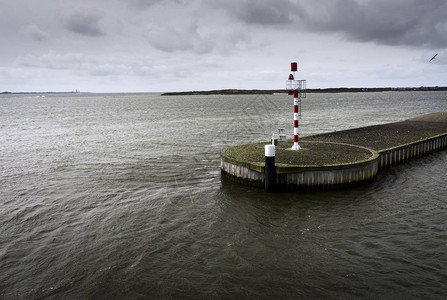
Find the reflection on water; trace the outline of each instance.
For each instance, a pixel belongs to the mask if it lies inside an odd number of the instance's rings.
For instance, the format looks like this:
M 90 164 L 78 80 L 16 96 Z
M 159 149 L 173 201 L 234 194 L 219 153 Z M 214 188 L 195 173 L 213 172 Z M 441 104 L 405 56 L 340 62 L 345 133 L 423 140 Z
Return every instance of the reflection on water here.
M 225 146 L 254 141 L 267 140 L 279 126 L 291 131 L 292 105 L 288 96 L 210 96 L 160 97 L 156 95 L 50 95 L 45 98 L 0 95 L 0 159 L 1 163 L 0 192 L 0 299 L 51 297 L 56 298 L 181 298 L 185 297 L 212 298 L 290 298 L 294 297 L 333 298 L 411 296 L 417 298 L 441 298 L 445 293 L 447 256 L 445 185 L 447 154 L 442 152 L 381 172 L 373 183 L 350 189 L 321 192 L 290 192 L 267 194 L 263 190 L 235 184 L 220 177 L 219 151 Z M 305 135 L 400 120 L 421 114 L 446 109 L 447 93 L 429 92 L 390 92 L 347 94 L 310 94 L 303 101 L 303 117 L 300 127 Z

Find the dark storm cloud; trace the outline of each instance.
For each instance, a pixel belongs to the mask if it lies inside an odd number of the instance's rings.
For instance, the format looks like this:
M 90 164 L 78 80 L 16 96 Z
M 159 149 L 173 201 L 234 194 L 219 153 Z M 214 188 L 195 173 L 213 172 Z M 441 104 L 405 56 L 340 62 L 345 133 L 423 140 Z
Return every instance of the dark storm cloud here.
M 77 13 L 73 15 L 67 20 L 66 27 L 69 30 L 78 34 L 89 36 L 100 36 L 104 34 L 99 25 L 99 18 L 93 15 Z
M 306 27 L 314 31 L 339 32 L 345 34 L 348 38 L 358 41 L 372 41 L 379 44 L 394 45 L 441 47 L 447 46 L 447 2 L 436 0 L 397 0 L 391 1 L 387 0 L 367 1 L 343 0 L 332 0 L 331 2 L 325 1 L 315 1 L 315 6 L 306 8 L 307 13 L 302 21 Z
M 349 39 L 356 41 L 369 42 L 386 45 L 401 45 L 430 47 L 434 48 L 447 46 L 447 2 L 439 0 L 311 0 L 287 0 L 274 2 L 265 0 L 245 0 L 241 1 L 231 0 L 221 4 L 215 1 L 215 6 L 226 9 L 228 13 L 247 24 L 267 26 L 276 25 L 283 25 L 284 29 L 297 32 L 330 33 L 340 33 Z

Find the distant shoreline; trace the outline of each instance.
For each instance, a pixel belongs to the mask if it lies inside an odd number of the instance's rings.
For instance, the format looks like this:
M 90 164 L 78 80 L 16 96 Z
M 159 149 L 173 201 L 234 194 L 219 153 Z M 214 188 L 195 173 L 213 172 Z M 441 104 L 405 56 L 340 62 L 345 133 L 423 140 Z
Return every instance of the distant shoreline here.
M 305 89 L 305 93 L 345 93 L 368 92 L 404 91 L 447 91 L 447 86 L 441 87 L 436 86 L 432 87 L 402 87 L 364 88 L 329 88 Z M 264 94 L 269 95 L 289 92 L 285 89 L 277 89 L 267 90 L 253 89 L 249 90 L 241 89 L 222 89 L 220 90 L 196 91 L 168 92 L 162 93 L 161 96 L 199 95 L 236 95 L 259 94 Z M 69 91 L 67 92 L 18 92 L 2 91 L 0 95 L 31 95 L 54 94 L 90 94 L 90 92 Z M 138 92 L 141 93 L 153 93 L 151 92 Z M 118 94 L 125 93 L 127 92 L 121 92 Z
M 313 89 L 305 89 L 305 93 L 343 93 L 366 92 L 374 92 L 397 91 L 447 91 L 447 87 L 440 87 L 437 86 L 433 87 L 410 87 L 394 88 L 390 87 L 380 88 L 335 88 Z M 162 96 L 168 96 L 191 95 L 233 95 L 256 94 L 269 94 L 269 95 L 277 93 L 287 93 L 287 90 L 283 89 L 275 90 L 261 90 L 255 89 L 251 90 L 233 89 L 224 89 L 220 90 L 200 91 L 169 92 L 160 95 Z
M 0 94 L 9 94 L 13 95 L 20 94 L 28 95 L 28 94 L 32 95 L 47 94 L 78 94 L 82 93 L 78 91 L 62 92 L 17 92 L 3 91 L 5 92 L 0 92 Z

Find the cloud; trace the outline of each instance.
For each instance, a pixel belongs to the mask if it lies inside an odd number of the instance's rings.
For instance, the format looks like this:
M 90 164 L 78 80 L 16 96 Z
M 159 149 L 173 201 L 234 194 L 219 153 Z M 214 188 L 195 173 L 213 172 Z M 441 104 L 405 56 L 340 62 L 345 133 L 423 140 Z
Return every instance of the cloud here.
M 447 13 L 447 3 L 443 1 L 431 0 L 397 0 L 393 1 L 383 0 L 370 1 L 338 0 L 325 1 L 321 0 L 314 0 L 313 4 L 302 8 L 307 12 L 301 20 L 302 24 L 310 30 L 317 32 L 338 32 L 355 41 L 370 41 L 386 45 L 401 45 L 430 47 L 434 48 L 447 46 L 447 21 L 445 17 Z
M 237 49 L 237 43 L 248 37 L 240 26 L 235 25 L 235 19 L 223 15 L 200 0 L 194 1 L 181 1 L 159 1 L 153 4 L 146 10 L 135 12 L 135 15 L 132 26 L 141 31 L 141 36 L 154 48 L 160 51 L 169 53 L 178 52 L 189 52 L 197 54 L 202 54 L 214 52 L 222 53 L 230 51 L 231 48 Z
M 69 2 L 46 0 L 35 1 L 18 0 L 6 2 L 5 10 L 0 11 L 0 42 L 8 46 L 0 49 L 0 69 L 1 83 L 9 90 L 8 82 L 18 82 L 25 86 L 31 84 L 25 77 L 50 87 L 81 80 L 86 86 L 78 85 L 81 90 L 148 90 L 191 89 L 282 87 L 284 78 L 281 70 L 287 73 L 290 60 L 299 60 L 300 72 L 312 87 L 338 86 L 385 85 L 395 74 L 397 84 L 410 81 L 402 75 L 401 82 L 396 74 L 404 74 L 410 64 L 428 79 L 423 81 L 445 86 L 445 72 L 447 41 L 447 1 L 435 0 L 283 0 L 278 1 L 258 0 L 109 0 L 106 5 L 101 1 L 82 0 Z M 387 78 L 373 77 L 387 70 L 396 70 Z M 438 52 L 438 57 L 429 64 L 427 60 Z M 122 83 L 118 88 L 116 82 Z
M 128 1 L 130 2 L 132 6 L 138 9 L 147 9 L 151 7 L 152 6 L 159 4 L 173 3 L 176 4 L 187 5 L 187 4 L 192 1 L 186 0 L 132 0 Z
M 128 66 L 126 66 L 121 63 L 117 63 L 113 64 L 109 63 L 101 63 L 103 64 L 93 65 L 89 65 L 89 67 L 88 74 L 93 76 L 100 77 L 104 77 L 113 75 L 114 76 L 127 75 L 128 73 Z
M 130 0 L 129 2 L 135 7 L 139 9 L 144 9 L 149 7 L 153 5 L 162 1 L 164 0 Z
M 153 64 L 149 57 L 131 57 L 113 56 L 109 55 L 105 57 L 72 52 L 70 53 L 60 53 L 52 51 L 41 55 L 32 55 L 28 54 L 23 56 L 19 56 L 15 61 L 14 65 L 16 69 L 31 70 L 61 71 L 67 71 L 73 74 L 84 75 L 89 75 L 97 77 L 128 75 L 134 76 L 157 76 L 160 70 L 159 66 Z
M 269 0 L 264 0 L 254 1 L 251 0 L 247 1 L 241 1 L 239 8 L 233 11 L 236 16 L 240 19 L 249 24 L 275 25 L 292 24 L 292 13 L 297 11 L 292 9 L 296 6 L 289 1 L 276 1 L 273 3 Z M 230 6 L 227 8 L 231 10 L 234 8 Z
M 167 52 L 182 51 L 189 50 L 198 53 L 204 53 L 210 51 L 210 45 L 204 40 L 200 36 L 197 31 L 197 25 L 193 24 L 186 24 L 179 26 L 176 23 L 172 26 L 168 24 L 160 25 L 154 24 L 147 29 L 145 35 L 151 46 L 159 50 Z
M 78 34 L 92 37 L 104 35 L 104 34 L 99 25 L 100 18 L 94 15 L 81 13 L 77 13 L 69 17 L 66 23 L 66 27 L 68 30 Z
M 84 54 L 78 53 L 66 53 L 62 54 L 52 51 L 38 56 L 29 54 L 17 57 L 15 61 L 16 66 L 32 68 L 40 68 L 60 70 L 71 69 L 79 69 L 83 67 L 88 63 L 87 59 Z
M 42 30 L 36 25 L 34 24 L 30 24 L 23 29 L 23 32 L 33 40 L 36 41 L 40 42 L 44 41 L 48 39 L 50 35 L 46 32 Z
M 228 0 L 223 4 L 216 0 L 211 5 L 217 8 L 223 9 L 230 15 L 246 24 L 265 27 L 273 27 L 297 33 L 301 32 L 316 33 L 338 33 L 350 40 L 364 42 L 373 42 L 384 45 L 402 45 L 420 47 L 429 47 L 434 48 L 447 46 L 447 2 L 436 0 L 306 0 L 299 1 L 287 0 L 273 2 L 265 0 Z

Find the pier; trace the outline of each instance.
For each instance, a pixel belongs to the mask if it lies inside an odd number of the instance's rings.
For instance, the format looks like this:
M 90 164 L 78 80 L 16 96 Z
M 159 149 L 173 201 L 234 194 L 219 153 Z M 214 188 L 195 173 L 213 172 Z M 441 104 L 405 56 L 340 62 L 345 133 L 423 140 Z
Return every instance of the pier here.
M 395 165 L 404 163 L 435 152 L 447 149 L 447 111 L 441 111 L 398 122 L 371 126 L 304 137 L 300 139 L 301 151 L 290 150 L 294 140 L 279 142 L 276 148 L 275 166 L 276 170 L 276 190 L 312 189 L 334 189 L 359 185 L 374 180 L 378 172 Z M 221 169 L 223 175 L 235 181 L 264 188 L 265 184 L 265 167 L 264 146 L 271 141 L 232 146 L 221 150 Z

